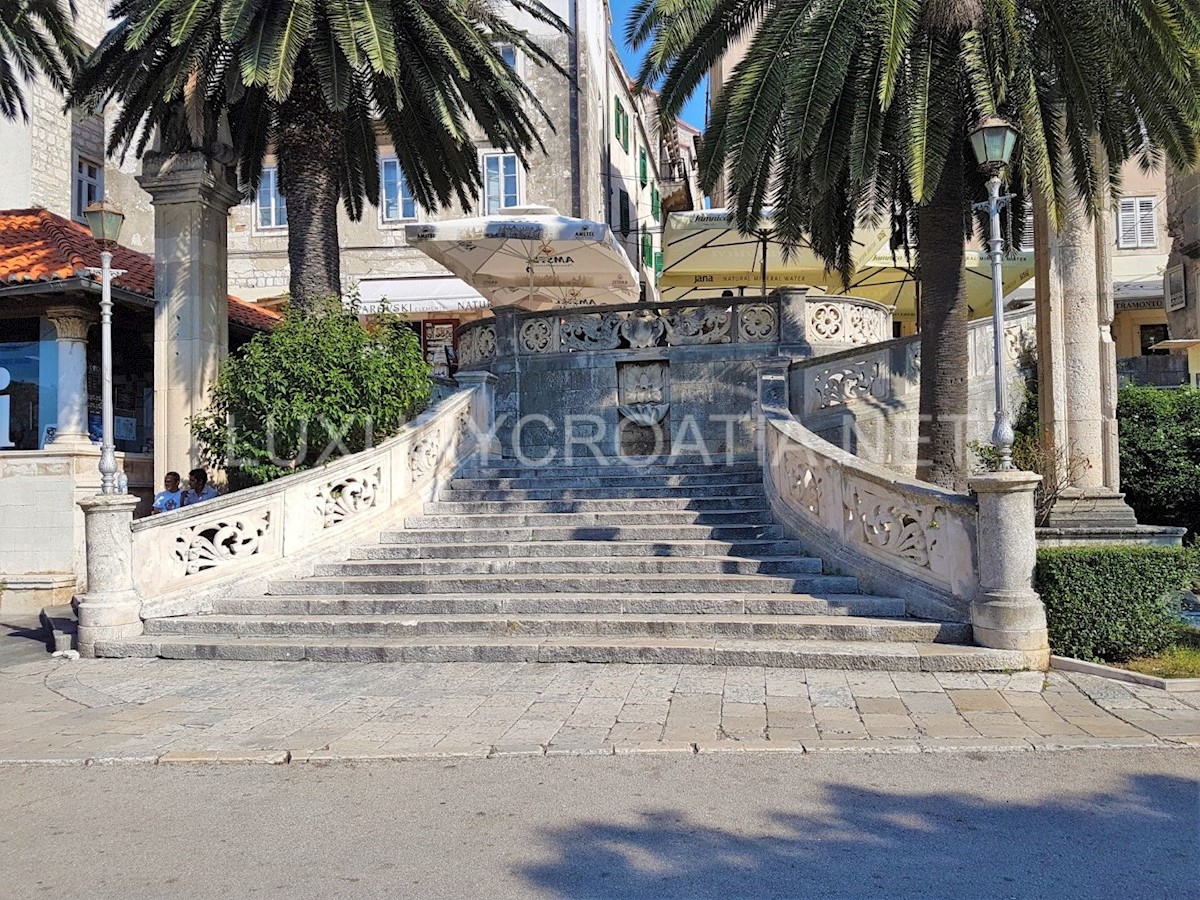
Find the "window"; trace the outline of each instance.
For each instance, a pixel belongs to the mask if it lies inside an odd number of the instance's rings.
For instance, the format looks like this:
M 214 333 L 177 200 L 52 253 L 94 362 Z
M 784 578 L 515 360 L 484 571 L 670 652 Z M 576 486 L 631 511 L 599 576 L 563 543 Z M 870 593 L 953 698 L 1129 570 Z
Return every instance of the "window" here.
M 651 210 L 653 218 L 656 222 L 660 221 L 661 215 L 661 196 L 656 184 L 651 186 Z
M 639 149 L 639 177 L 640 183 L 643 187 L 647 185 L 649 177 L 648 158 L 645 148 Z
M 266 229 L 275 228 L 284 228 L 287 224 L 287 217 L 286 198 L 279 193 L 277 167 L 265 167 L 263 171 L 260 180 L 256 202 L 258 227 Z
M 516 154 L 504 153 L 490 153 L 483 156 L 484 195 L 484 215 L 495 214 L 506 208 L 519 205 L 518 158 Z
M 1152 197 L 1133 197 L 1120 200 L 1118 215 L 1118 246 L 1123 249 L 1148 248 L 1156 248 L 1158 244 L 1156 212 L 1156 199 Z
M 615 117 L 614 127 L 616 136 L 625 151 L 628 152 L 630 147 L 630 122 L 628 114 L 619 98 L 614 98 Z
M 396 158 L 390 157 L 381 159 L 382 217 L 384 222 L 395 222 L 417 219 L 416 204 L 406 179 Z
M 664 254 L 661 250 L 654 253 L 654 270 L 656 278 L 656 281 L 661 278 L 664 270 Z
M 619 212 L 620 230 L 622 235 L 627 237 L 630 233 L 631 227 L 630 197 L 627 191 L 621 190 L 619 193 Z
M 505 63 L 515 71 L 517 68 L 517 56 L 515 47 L 510 44 L 502 44 L 497 46 L 497 49 Z
M 1139 330 L 1140 346 L 1141 355 L 1145 356 L 1156 355 L 1168 355 L 1169 351 L 1151 349 L 1154 345 L 1169 338 L 1168 327 L 1166 323 L 1141 325 Z
M 648 268 L 654 266 L 654 260 L 653 239 L 644 224 L 641 229 L 642 260 L 644 265 Z
M 103 166 L 99 163 L 79 155 L 76 159 L 73 198 L 73 213 L 75 219 L 82 221 L 84 211 L 90 204 L 103 200 Z

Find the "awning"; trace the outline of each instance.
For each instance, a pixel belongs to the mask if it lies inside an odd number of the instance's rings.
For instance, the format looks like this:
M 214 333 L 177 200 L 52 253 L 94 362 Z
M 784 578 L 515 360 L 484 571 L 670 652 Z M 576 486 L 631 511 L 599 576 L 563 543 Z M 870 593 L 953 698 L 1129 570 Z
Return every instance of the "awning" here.
M 414 314 L 463 311 L 489 308 L 488 300 L 460 279 L 449 275 L 443 276 L 429 275 L 380 279 L 364 279 L 357 284 L 359 296 L 358 313 L 367 314 L 384 312 Z
M 1150 347 L 1151 350 L 1172 350 L 1189 349 L 1196 346 L 1200 346 L 1200 339 L 1184 339 L 1170 339 L 1158 342 Z
M 550 207 L 513 207 L 493 216 L 406 225 L 407 242 L 471 285 L 494 306 L 511 304 L 533 309 L 637 302 L 639 295 L 639 275 L 605 223 L 563 216 Z

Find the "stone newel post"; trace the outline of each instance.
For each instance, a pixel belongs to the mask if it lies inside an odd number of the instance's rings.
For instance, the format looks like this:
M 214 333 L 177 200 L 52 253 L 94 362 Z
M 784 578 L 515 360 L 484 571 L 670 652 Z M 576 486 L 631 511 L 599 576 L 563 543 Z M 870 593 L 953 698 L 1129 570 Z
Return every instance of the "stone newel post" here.
M 466 371 L 456 373 L 454 380 L 464 387 L 478 387 L 480 402 L 473 404 L 472 415 L 473 426 L 480 444 L 478 450 L 481 461 L 485 462 L 492 456 L 499 456 L 500 452 L 495 433 L 495 394 L 498 377 L 487 371 Z
M 140 635 L 143 629 L 140 613 L 140 601 L 133 588 L 131 523 L 138 498 L 127 494 L 94 495 L 78 502 L 85 515 L 87 592 L 77 597 L 79 653 L 84 656 L 94 656 L 97 641 Z
M 1042 477 L 1025 471 L 1001 471 L 969 478 L 969 486 L 977 497 L 978 511 L 977 547 L 979 586 L 971 605 L 971 622 L 976 643 L 985 647 L 1048 655 L 1048 637 L 1044 605 L 1032 586 L 1036 557 L 1034 492 Z

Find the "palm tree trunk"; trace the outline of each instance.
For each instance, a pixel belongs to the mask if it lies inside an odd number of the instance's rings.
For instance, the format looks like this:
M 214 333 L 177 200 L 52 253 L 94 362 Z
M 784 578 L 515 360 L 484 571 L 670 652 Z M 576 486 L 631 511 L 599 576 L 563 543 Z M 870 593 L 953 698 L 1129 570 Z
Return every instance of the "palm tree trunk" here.
M 948 154 L 943 172 L 932 200 L 918 212 L 918 245 L 920 257 L 921 299 L 920 321 L 921 343 L 920 416 L 918 460 L 918 478 L 949 488 L 963 488 L 966 476 L 965 446 L 968 405 L 968 309 L 966 299 L 965 246 L 966 220 L 962 144 L 955 144 Z
M 323 298 L 341 295 L 338 216 L 343 149 L 342 138 L 343 116 L 329 110 L 324 100 L 313 63 L 304 53 L 295 65 L 295 78 L 290 94 L 280 107 L 277 153 L 280 191 L 287 203 L 288 232 L 289 288 L 292 302 L 307 308 Z

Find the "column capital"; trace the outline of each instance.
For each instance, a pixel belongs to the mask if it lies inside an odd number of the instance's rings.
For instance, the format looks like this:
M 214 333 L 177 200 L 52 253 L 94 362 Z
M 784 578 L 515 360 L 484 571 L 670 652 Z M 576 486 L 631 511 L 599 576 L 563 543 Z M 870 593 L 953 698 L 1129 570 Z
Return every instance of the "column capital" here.
M 98 321 L 98 314 L 93 310 L 78 306 L 65 306 L 46 309 L 46 316 L 54 325 L 58 341 L 73 341 L 86 342 L 88 338 L 88 329 Z
M 148 153 L 142 158 L 142 172 L 137 179 L 142 188 L 150 193 L 154 206 L 199 202 L 226 213 L 243 198 L 233 182 L 227 167 L 198 152 L 172 154 Z

